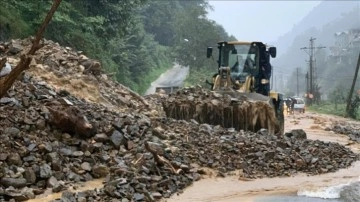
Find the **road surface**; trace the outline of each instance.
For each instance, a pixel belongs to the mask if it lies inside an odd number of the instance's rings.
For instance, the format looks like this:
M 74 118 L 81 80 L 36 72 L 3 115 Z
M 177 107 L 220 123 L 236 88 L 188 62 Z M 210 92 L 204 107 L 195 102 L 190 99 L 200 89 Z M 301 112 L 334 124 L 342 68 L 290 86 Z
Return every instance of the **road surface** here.
M 159 78 L 153 82 L 152 82 L 150 87 L 149 88 L 145 93 L 145 95 L 147 95 L 155 93 L 156 86 L 157 87 L 163 87 L 178 86 L 182 86 L 185 79 L 189 72 L 189 67 L 185 67 L 178 65 L 180 64 L 175 64 L 172 68 L 166 71 L 165 73 L 161 74 Z

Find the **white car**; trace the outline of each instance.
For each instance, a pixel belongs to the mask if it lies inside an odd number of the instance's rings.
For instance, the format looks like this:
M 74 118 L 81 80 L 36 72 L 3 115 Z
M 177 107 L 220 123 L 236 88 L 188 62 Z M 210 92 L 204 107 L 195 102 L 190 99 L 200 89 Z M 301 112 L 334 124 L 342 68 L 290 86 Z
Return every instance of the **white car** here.
M 296 100 L 296 103 L 294 105 L 294 110 L 297 111 L 304 113 L 305 113 L 305 103 L 304 99 L 303 99 L 299 97 L 294 97 L 292 98 Z

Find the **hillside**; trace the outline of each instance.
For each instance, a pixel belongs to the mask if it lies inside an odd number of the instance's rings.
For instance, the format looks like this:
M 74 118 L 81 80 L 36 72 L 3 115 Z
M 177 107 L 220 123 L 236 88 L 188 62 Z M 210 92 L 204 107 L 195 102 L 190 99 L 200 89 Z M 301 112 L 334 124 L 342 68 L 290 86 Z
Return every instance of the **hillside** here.
M 184 66 L 191 66 L 190 72 L 195 72 L 200 69 L 208 67 L 210 62 L 204 57 L 207 46 L 212 45 L 217 41 L 230 38 L 222 26 L 206 18 L 208 4 L 205 0 L 189 1 L 180 1 L 118 0 L 86 1 L 79 1 L 63 0 L 48 27 L 44 35 L 48 39 L 82 52 L 90 57 L 100 61 L 103 65 L 103 69 L 108 75 L 137 93 L 142 94 L 150 87 L 151 82 L 172 66 L 174 61 Z M 0 42 L 16 38 L 25 38 L 33 35 L 51 4 L 52 0 L 44 0 L 42 4 L 36 1 L 0 0 Z
M 289 47 L 285 53 L 279 55 L 272 63 L 274 67 L 274 77 L 282 78 L 283 83 L 274 84 L 280 91 L 293 93 L 296 92 L 296 82 L 290 82 L 292 81 L 296 81 L 296 68 L 300 68 L 299 80 L 300 92 L 302 95 L 305 91 L 306 86 L 305 79 L 305 74 L 308 70 L 308 64 L 309 56 L 305 51 L 300 49 L 301 48 L 309 46 L 309 41 L 310 37 L 316 37 L 315 46 L 325 46 L 326 48 L 316 52 L 317 70 L 318 81 L 322 90 L 322 95 L 326 98 L 335 88 L 338 83 L 342 83 L 346 86 L 350 86 L 350 79 L 353 74 L 353 71 L 349 69 L 341 72 L 341 78 L 348 78 L 337 82 L 332 78 L 335 78 L 340 67 L 329 60 L 330 52 L 330 47 L 335 46 L 335 33 L 352 29 L 358 29 L 360 24 L 360 11 L 357 2 L 343 2 L 347 6 L 337 9 L 335 5 L 339 6 L 340 2 L 323 2 L 303 20 L 300 24 L 306 23 L 309 28 L 305 29 L 301 33 L 297 33 L 296 30 L 292 30 L 291 37 L 285 37 L 284 40 L 288 40 L 293 37 L 293 42 L 288 44 Z M 319 24 L 321 20 L 317 19 L 325 17 L 319 17 L 319 12 L 332 14 L 327 23 L 322 25 Z M 342 67 L 351 66 L 355 68 L 356 60 L 355 56 L 350 64 L 341 64 Z M 344 8 L 348 8 L 349 10 L 345 12 Z M 310 23 L 311 19 L 313 19 L 314 23 Z M 339 11 L 344 11 L 343 14 Z
M 302 40 L 303 39 L 295 39 L 299 36 L 306 32 L 313 27 L 317 29 L 321 29 L 325 25 L 331 22 L 336 20 L 344 14 L 349 12 L 358 6 L 359 6 L 357 1 L 323 1 L 318 5 L 311 10 L 299 23 L 295 24 L 293 28 L 287 33 L 282 36 L 279 36 L 278 40 L 270 43 L 276 45 L 278 48 L 279 58 L 284 54 L 290 50 L 295 50 L 293 45 L 294 41 Z M 307 44 L 308 40 L 305 40 L 303 46 Z

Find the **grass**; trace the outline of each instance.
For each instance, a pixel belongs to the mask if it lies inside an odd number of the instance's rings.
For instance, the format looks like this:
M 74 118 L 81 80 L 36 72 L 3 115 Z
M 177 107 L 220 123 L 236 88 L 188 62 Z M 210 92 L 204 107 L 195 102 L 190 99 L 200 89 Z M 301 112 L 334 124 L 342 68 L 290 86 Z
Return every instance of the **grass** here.
M 199 70 L 191 70 L 190 68 L 190 72 L 188 76 L 185 80 L 184 82 L 184 86 L 187 87 L 191 86 L 200 85 L 206 88 L 210 88 L 210 86 L 206 84 L 206 79 L 210 81 L 211 83 L 212 79 L 212 75 L 216 73 L 216 71 L 210 71 L 205 69 Z
M 318 112 L 319 113 L 335 115 L 340 116 L 345 116 L 345 114 L 346 104 L 338 104 L 336 108 L 335 104 L 325 103 L 321 103 L 323 104 L 309 106 L 306 108 L 310 111 Z
M 337 106 L 334 105 L 336 104 L 327 103 L 323 103 L 319 105 L 313 105 L 306 108 L 310 111 L 311 111 L 324 114 L 335 115 L 343 117 L 346 117 L 346 104 L 337 104 Z M 358 109 L 356 113 L 356 119 L 354 120 L 360 120 L 360 109 Z

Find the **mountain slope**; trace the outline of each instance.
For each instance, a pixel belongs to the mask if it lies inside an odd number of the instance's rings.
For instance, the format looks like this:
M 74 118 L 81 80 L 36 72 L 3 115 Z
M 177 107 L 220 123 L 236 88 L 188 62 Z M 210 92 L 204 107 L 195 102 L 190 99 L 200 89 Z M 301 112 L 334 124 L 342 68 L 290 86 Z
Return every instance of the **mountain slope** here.
M 303 33 L 311 27 L 315 27 L 319 28 L 340 17 L 344 13 L 346 13 L 360 5 L 357 1 L 323 1 L 311 11 L 309 13 L 306 17 L 293 27 L 294 28 L 284 35 L 279 37 L 277 41 L 270 43 L 277 46 L 279 55 L 281 55 L 286 52 L 293 42 L 296 37 L 297 36 Z

